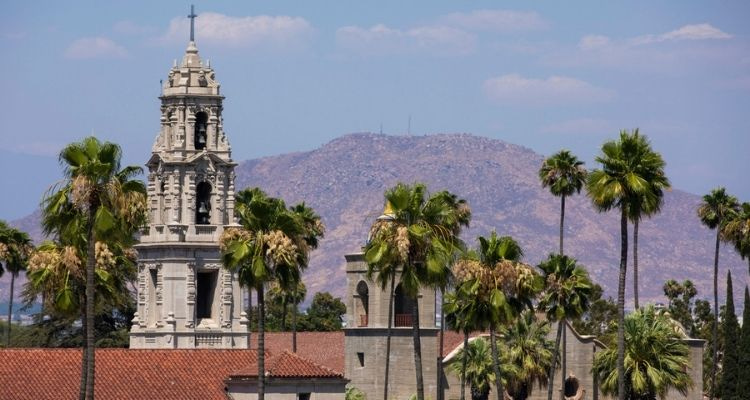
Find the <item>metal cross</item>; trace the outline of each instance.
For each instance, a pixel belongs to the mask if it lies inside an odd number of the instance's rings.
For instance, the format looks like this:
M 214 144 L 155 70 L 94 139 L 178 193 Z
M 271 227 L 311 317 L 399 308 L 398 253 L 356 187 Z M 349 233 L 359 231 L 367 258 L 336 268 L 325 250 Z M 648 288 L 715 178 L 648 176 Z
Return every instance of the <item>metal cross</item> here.
M 197 16 L 194 12 L 194 5 L 191 5 L 191 10 L 190 15 L 186 16 L 191 19 L 190 20 L 190 41 L 193 42 L 194 40 L 194 21 Z

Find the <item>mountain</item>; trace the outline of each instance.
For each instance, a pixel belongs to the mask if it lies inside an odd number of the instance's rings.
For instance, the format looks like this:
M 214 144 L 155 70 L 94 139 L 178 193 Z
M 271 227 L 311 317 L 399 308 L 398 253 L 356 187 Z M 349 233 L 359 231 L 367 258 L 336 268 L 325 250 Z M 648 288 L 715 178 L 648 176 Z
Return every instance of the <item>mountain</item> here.
M 446 189 L 467 200 L 473 211 L 471 226 L 463 235 L 468 244 L 474 245 L 477 235 L 487 235 L 494 228 L 500 235 L 512 235 L 525 248 L 525 262 L 535 265 L 558 247 L 559 201 L 540 185 L 537 174 L 544 157 L 526 148 L 497 140 L 465 134 L 417 136 L 392 136 L 365 133 L 345 135 L 312 151 L 287 154 L 242 162 L 237 169 L 236 189 L 259 186 L 272 196 L 282 197 L 289 205 L 304 201 L 321 215 L 327 227 L 326 236 L 312 256 L 305 278 L 309 293 L 326 290 L 342 297 L 345 293 L 345 254 L 359 251 L 364 244 L 371 222 L 383 212 L 383 192 L 398 182 L 425 182 L 431 191 Z M 715 233 L 702 226 L 695 212 L 701 197 L 678 190 L 666 192 L 663 211 L 653 218 L 641 222 L 639 240 L 640 295 L 643 302 L 663 301 L 662 286 L 667 279 L 691 279 L 697 286 L 701 298 L 712 297 L 712 270 Z M 619 260 L 619 216 L 616 212 L 598 213 L 582 193 L 566 200 L 566 252 L 588 268 L 594 280 L 602 285 L 611 297 L 616 295 Z M 721 283 L 727 269 L 731 267 L 737 286 L 748 284 L 747 262 L 741 260 L 730 246 L 723 246 L 720 262 Z M 14 223 L 30 232 L 38 234 L 38 215 L 32 215 Z M 0 282 L 0 300 L 5 298 L 8 278 L 4 276 Z M 629 283 L 627 297 L 632 299 L 632 283 Z M 628 273 L 633 272 L 631 260 Z

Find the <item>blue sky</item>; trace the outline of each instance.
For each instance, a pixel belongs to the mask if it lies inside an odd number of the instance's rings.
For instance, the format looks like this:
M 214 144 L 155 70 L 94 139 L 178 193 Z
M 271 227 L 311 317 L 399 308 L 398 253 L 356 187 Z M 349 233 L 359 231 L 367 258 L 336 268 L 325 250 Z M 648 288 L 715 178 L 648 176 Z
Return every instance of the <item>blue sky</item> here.
M 196 41 L 204 60 L 210 59 L 226 97 L 224 120 L 236 161 L 315 148 L 343 134 L 366 131 L 405 134 L 411 117 L 411 134 L 467 132 L 523 145 L 545 155 L 567 147 L 591 166 L 601 144 L 622 129 L 640 128 L 667 161 L 667 171 L 675 187 L 700 195 L 721 184 L 743 200 L 750 201 L 750 25 L 750 3 L 745 1 L 519 2 L 475 1 L 382 1 L 246 2 L 196 1 Z M 5 3 L 0 18 L 0 51 L 4 54 L 1 80 L 4 93 L 0 98 L 3 114 L 0 147 L 1 219 L 14 219 L 34 211 L 45 189 L 60 177 L 56 154 L 64 144 L 92 134 L 123 145 L 126 164 L 144 164 L 159 127 L 159 80 L 165 78 L 173 60 L 181 58 L 187 43 L 189 2 L 171 1 L 89 2 L 19 2 Z

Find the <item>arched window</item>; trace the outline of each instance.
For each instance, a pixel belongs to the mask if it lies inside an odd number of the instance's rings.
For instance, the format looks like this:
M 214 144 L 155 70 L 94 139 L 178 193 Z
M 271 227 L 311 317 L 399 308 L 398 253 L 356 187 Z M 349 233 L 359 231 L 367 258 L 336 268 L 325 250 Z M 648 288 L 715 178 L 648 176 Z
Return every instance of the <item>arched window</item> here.
M 356 301 L 356 307 L 355 307 L 357 314 L 354 318 L 359 318 L 359 326 L 364 327 L 368 326 L 369 302 L 369 290 L 367 285 L 365 281 L 361 281 L 357 284 L 356 291 L 360 301 Z
M 412 327 L 412 318 L 413 300 L 405 294 L 400 283 L 394 290 L 394 327 Z
M 201 182 L 197 185 L 196 192 L 196 224 L 210 224 L 211 201 L 211 185 L 207 182 Z
M 194 146 L 196 150 L 201 150 L 206 147 L 207 139 L 207 127 L 208 115 L 204 112 L 198 112 L 195 117 Z

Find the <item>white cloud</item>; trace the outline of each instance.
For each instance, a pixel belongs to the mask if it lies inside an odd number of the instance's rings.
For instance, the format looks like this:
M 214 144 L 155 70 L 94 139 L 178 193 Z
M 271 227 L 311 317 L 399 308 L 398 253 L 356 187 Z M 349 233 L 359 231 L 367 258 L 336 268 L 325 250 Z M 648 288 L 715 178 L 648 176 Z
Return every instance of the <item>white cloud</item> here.
M 587 35 L 582 38 L 579 42 L 578 47 L 582 50 L 586 51 L 600 49 L 608 46 L 611 42 L 610 38 L 606 36 L 600 35 Z
M 569 77 L 557 76 L 552 76 L 546 79 L 525 78 L 517 74 L 510 74 L 488 79 L 483 84 L 483 89 L 489 98 L 499 103 L 512 105 L 517 104 L 544 106 L 553 104 L 590 103 L 610 100 L 615 95 L 612 91 L 594 86 L 584 81 Z
M 210 42 L 214 44 L 233 47 L 252 46 L 267 43 L 286 43 L 295 42 L 305 38 L 311 33 L 313 29 L 309 22 L 302 17 L 280 16 L 256 16 L 234 17 L 216 13 L 207 12 L 200 15 L 195 19 L 196 42 Z M 170 42 L 184 42 L 188 40 L 189 28 L 189 20 L 183 17 L 179 17 L 172 20 L 167 31 L 161 39 Z
M 476 38 L 471 34 L 456 28 L 445 26 L 424 26 L 406 30 L 390 28 L 382 24 L 378 24 L 369 28 L 363 28 L 355 26 L 347 26 L 338 29 L 336 33 L 337 44 L 342 47 L 349 50 L 365 54 L 401 53 L 419 51 L 445 55 L 458 54 L 467 54 L 473 52 L 476 47 Z
M 588 134 L 611 133 L 613 130 L 612 124 L 608 121 L 600 119 L 588 118 L 580 118 L 578 119 L 568 120 L 544 126 L 539 130 L 543 133 L 582 134 Z
M 65 57 L 72 59 L 109 58 L 124 58 L 128 56 L 127 50 L 110 39 L 105 37 L 90 37 L 78 39 L 71 43 L 65 51 Z
M 655 35 L 645 35 L 631 39 L 631 43 L 636 44 L 645 44 L 669 41 L 696 40 L 723 39 L 729 39 L 734 37 L 707 23 L 682 26 L 675 30 L 663 34 Z
M 508 31 L 531 30 L 542 29 L 547 27 L 547 23 L 535 12 L 531 12 L 508 10 L 478 10 L 466 13 L 455 13 L 447 15 L 441 18 L 444 23 L 461 27 L 470 30 L 493 31 Z

